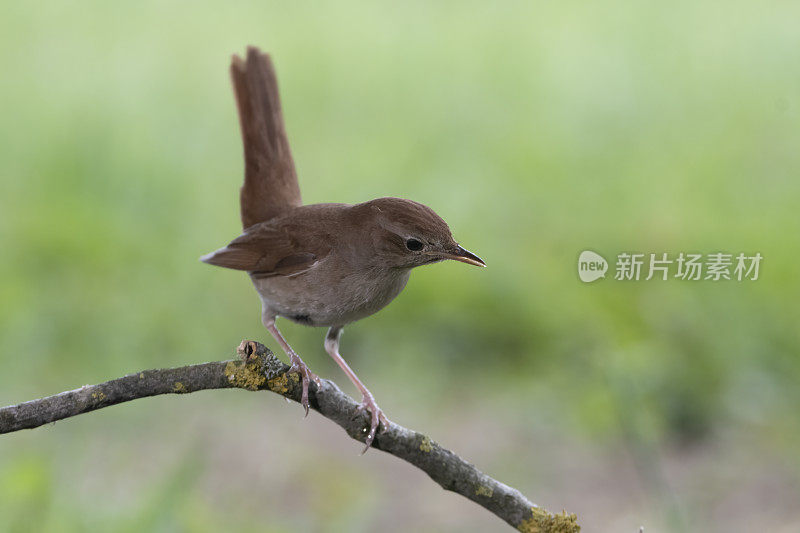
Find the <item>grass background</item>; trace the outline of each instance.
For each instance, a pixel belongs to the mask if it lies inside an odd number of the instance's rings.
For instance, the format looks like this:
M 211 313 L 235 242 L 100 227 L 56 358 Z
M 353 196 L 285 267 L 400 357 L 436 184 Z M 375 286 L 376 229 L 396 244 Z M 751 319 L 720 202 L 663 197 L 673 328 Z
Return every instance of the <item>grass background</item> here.
M 798 3 L 727 2 L 560 2 L 321 3 L 237 2 L 3 2 L 0 14 L 0 404 L 10 404 L 151 367 L 172 366 L 229 357 L 242 338 L 265 339 L 257 299 L 246 276 L 202 265 L 196 258 L 238 235 L 238 192 L 242 171 L 241 146 L 227 67 L 231 55 L 254 43 L 274 55 L 288 128 L 305 202 L 358 202 L 385 195 L 405 196 L 429 204 L 449 222 L 458 241 L 488 261 L 486 271 L 455 263 L 418 269 L 403 294 L 384 311 L 347 328 L 341 349 L 392 420 L 426 432 L 542 505 L 578 513 L 587 531 L 789 531 L 800 527 L 799 327 L 800 191 L 800 43 Z M 327 421 L 265 395 L 218 391 L 188 396 L 148 399 L 0 439 L 0 528 L 4 531 L 374 531 L 502 530 L 502 522 L 382 453 L 358 456 L 359 446 Z M 576 256 L 588 248 L 612 258 L 621 251 L 762 253 L 761 278 L 755 282 L 601 281 L 587 286 L 576 278 Z M 283 323 L 283 332 L 317 373 L 350 386 L 322 349 L 323 331 Z

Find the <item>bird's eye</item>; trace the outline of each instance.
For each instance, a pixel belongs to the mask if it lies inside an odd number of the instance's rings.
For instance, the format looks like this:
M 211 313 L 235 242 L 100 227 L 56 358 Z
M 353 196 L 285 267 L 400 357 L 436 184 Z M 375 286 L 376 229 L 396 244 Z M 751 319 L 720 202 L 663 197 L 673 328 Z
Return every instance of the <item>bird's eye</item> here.
M 418 251 L 422 250 L 423 246 L 424 246 L 422 242 L 418 240 L 413 238 L 409 238 L 406 242 L 406 247 L 411 251 Z

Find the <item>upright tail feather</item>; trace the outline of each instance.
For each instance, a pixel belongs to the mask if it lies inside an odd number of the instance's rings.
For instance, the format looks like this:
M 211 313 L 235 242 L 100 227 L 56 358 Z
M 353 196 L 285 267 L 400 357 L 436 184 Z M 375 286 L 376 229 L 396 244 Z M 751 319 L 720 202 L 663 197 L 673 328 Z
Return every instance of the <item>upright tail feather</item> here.
M 246 61 L 237 56 L 233 56 L 230 70 L 237 104 L 244 148 L 245 168 L 244 183 L 240 192 L 241 217 L 243 228 L 271 219 L 286 208 L 302 205 L 301 195 L 282 115 L 276 76 L 270 57 L 254 47 L 248 47 Z

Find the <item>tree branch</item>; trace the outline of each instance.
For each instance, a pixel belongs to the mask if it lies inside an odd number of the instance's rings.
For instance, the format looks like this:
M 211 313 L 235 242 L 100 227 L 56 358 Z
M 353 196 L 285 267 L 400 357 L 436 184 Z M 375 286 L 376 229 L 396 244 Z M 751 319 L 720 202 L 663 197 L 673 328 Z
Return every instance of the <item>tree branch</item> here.
M 237 350 L 242 359 L 206 363 L 170 369 L 147 370 L 102 383 L 15 405 L 0 408 L 0 434 L 31 428 L 138 398 L 171 393 L 182 394 L 208 389 L 239 388 L 252 391 L 268 390 L 295 401 L 300 401 L 301 387 L 296 373 L 287 373 L 289 367 L 281 362 L 263 344 L 244 340 Z M 571 533 L 580 531 L 575 514 L 553 514 L 533 504 L 518 491 L 486 475 L 469 463 L 424 435 L 390 422 L 387 428 L 383 423 L 372 447 L 399 457 L 424 471 L 443 488 L 460 494 L 482 506 L 521 531 L 541 533 Z M 358 410 L 358 404 L 329 380 L 322 380 L 321 388 L 311 383 L 310 400 L 311 407 L 340 426 L 354 439 L 363 442 L 369 425 L 367 414 Z

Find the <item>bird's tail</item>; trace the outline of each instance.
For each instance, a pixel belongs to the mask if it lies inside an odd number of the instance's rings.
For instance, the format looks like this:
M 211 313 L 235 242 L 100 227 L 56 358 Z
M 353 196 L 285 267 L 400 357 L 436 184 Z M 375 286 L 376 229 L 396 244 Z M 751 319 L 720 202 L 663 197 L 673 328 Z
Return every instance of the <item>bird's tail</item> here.
M 246 61 L 234 54 L 230 69 L 238 110 L 244 148 L 245 168 L 245 178 L 240 193 L 241 216 L 243 228 L 271 219 L 286 208 L 302 205 L 301 196 L 283 120 L 275 72 L 270 56 L 253 47 L 248 47 Z

